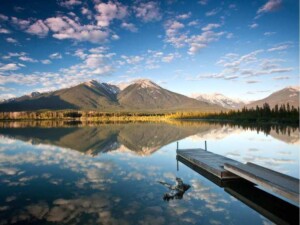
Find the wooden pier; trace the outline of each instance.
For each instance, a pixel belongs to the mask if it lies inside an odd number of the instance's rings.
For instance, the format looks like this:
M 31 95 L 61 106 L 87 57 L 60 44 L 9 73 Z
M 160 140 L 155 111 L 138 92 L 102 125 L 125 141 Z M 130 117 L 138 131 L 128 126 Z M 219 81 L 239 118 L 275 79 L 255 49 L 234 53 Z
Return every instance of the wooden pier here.
M 237 166 L 231 164 L 225 163 L 224 165 L 224 169 L 234 174 L 255 184 L 263 187 L 277 194 L 293 201 L 294 202 L 299 202 L 299 180 L 281 173 L 271 170 L 255 164 L 247 162 L 248 163 Z
M 244 164 L 226 157 L 213 153 L 203 149 L 179 149 L 177 144 L 177 159 L 180 158 L 191 163 L 194 167 L 204 171 L 214 176 L 218 179 L 222 181 L 227 180 L 238 179 L 242 179 L 246 181 L 262 187 L 271 192 L 282 197 L 287 199 L 295 204 L 299 206 L 299 179 L 294 178 L 252 163 Z
M 239 178 L 236 175 L 224 169 L 224 164 L 226 163 L 232 165 L 238 166 L 243 164 L 234 160 L 227 158 L 223 156 L 212 153 L 199 148 L 200 149 L 191 149 L 177 150 L 177 155 L 178 155 L 197 166 L 203 169 L 221 179 L 228 179 Z
M 213 183 L 221 188 L 226 192 L 235 198 L 267 218 L 271 221 L 276 224 L 289 225 L 299 225 L 299 207 L 291 203 L 265 191 L 259 188 L 254 184 L 242 178 L 230 179 L 221 179 L 200 167 L 196 166 L 190 162 L 178 155 L 177 156 L 177 161 L 182 163 Z M 179 170 L 179 164 L 178 167 Z

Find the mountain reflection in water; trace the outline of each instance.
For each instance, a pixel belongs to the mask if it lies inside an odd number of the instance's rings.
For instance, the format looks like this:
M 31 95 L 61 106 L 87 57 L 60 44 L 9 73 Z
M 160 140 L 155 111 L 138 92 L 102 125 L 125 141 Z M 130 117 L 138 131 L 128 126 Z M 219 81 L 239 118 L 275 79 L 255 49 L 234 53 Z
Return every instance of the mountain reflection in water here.
M 248 126 L 199 122 L 145 123 L 121 123 L 113 124 L 73 123 L 58 121 L 35 121 L 31 122 L 20 122 L 0 123 L 0 224 L 167 224 L 272 224 L 269 220 L 231 196 L 233 190 L 238 196 L 243 191 L 232 187 L 225 190 L 186 166 L 180 164 L 180 171 L 176 170 L 176 141 L 180 141 L 179 145 L 183 148 L 203 147 L 203 140 L 208 140 L 208 149 L 239 161 L 253 161 L 262 165 L 266 164 L 273 169 L 298 177 L 299 159 L 299 129 L 291 127 L 267 128 Z M 162 195 L 167 189 L 156 182 L 160 180 L 173 185 L 176 177 L 180 177 L 185 184 L 189 184 L 191 188 L 185 192 L 180 201 L 163 201 Z
M 80 151 L 86 154 L 94 155 L 111 151 L 126 149 L 134 152 L 140 155 L 149 155 L 166 145 L 175 141 L 183 139 L 190 136 L 194 138 L 207 139 L 222 139 L 231 134 L 245 130 L 253 130 L 270 135 L 274 138 L 292 144 L 299 144 L 299 127 L 294 127 L 274 125 L 255 126 L 253 125 L 228 124 L 201 122 L 184 122 L 162 123 L 112 123 L 106 124 L 98 123 L 85 123 L 77 122 L 77 123 L 58 121 L 34 121 L 30 122 L 16 122 L 0 123 L 0 134 L 12 138 L 17 139 L 35 144 L 48 144 Z

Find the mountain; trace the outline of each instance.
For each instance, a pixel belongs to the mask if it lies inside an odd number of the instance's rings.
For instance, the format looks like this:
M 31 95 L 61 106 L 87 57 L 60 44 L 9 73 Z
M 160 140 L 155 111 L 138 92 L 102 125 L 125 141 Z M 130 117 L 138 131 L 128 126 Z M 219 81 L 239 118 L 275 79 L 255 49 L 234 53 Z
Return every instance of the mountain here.
M 239 99 L 235 99 L 227 97 L 222 94 L 218 93 L 213 93 L 215 94 L 197 94 L 194 98 L 198 100 L 212 104 L 215 104 L 225 108 L 232 109 L 237 109 L 243 107 L 246 103 L 246 102 Z
M 256 101 L 254 101 L 246 105 L 247 108 L 255 108 L 258 104 L 258 106 L 262 106 L 264 103 L 268 103 L 272 109 L 277 103 L 280 107 L 281 104 L 285 104 L 289 103 L 291 105 L 289 106 L 299 107 L 299 87 L 288 87 L 286 88 L 285 88 L 273 93 L 267 97 L 263 99 Z
M 28 111 L 46 109 L 54 110 L 69 109 L 91 109 L 95 110 L 99 109 L 103 110 L 118 107 L 117 97 L 116 96 L 119 90 L 119 88 L 113 85 L 102 83 L 98 83 L 97 81 L 91 80 L 92 81 L 85 82 L 73 87 L 63 89 L 52 92 L 42 93 L 35 92 L 21 97 L 8 100 L 3 102 L 0 106 L 0 111 Z
M 180 94 L 172 92 L 163 88 L 151 81 L 146 79 L 142 79 L 136 81 L 128 86 L 119 93 L 118 98 L 119 103 L 123 106 L 127 108 L 138 110 L 144 110 L 142 109 L 151 110 L 149 109 L 156 110 L 191 110 L 212 111 L 216 111 L 221 109 L 221 107 L 201 101 L 196 100 Z
M 218 111 L 224 109 L 219 106 L 200 101 L 166 90 L 149 80 L 143 79 L 134 82 L 122 90 L 118 87 L 112 84 L 102 83 L 93 80 L 82 83 L 76 86 L 59 90 L 52 92 L 42 93 L 34 92 L 34 93 L 17 98 L 11 99 L 0 103 L 0 111 L 23 111 L 46 110 L 55 110 L 72 109 L 83 110 L 120 111 L 153 111 L 157 110 L 164 111 L 173 111 L 177 110 L 184 111 L 190 110 L 209 111 Z

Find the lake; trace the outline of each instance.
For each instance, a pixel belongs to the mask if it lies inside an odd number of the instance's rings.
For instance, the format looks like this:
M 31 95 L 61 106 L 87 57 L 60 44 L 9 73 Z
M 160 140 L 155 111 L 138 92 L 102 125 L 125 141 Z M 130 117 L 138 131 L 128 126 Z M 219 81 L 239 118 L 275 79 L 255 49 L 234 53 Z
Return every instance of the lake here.
M 238 189 L 228 189 L 195 171 L 187 165 L 179 162 L 177 171 L 176 148 L 178 140 L 180 148 L 204 148 L 204 141 L 207 140 L 208 150 L 244 163 L 251 162 L 299 178 L 299 128 L 270 126 L 259 127 L 201 122 L 143 123 L 94 124 L 46 121 L 35 121 L 31 122 L 13 122 L 0 124 L 0 224 L 142 224 L 269 224 L 278 221 L 277 215 L 267 216 L 251 207 L 245 200 L 254 194 L 234 195 Z M 191 186 L 183 195 L 181 199 L 171 199 L 167 202 L 163 198 L 164 194 L 169 192 L 168 188 L 157 181 L 174 185 L 177 176 L 185 183 Z

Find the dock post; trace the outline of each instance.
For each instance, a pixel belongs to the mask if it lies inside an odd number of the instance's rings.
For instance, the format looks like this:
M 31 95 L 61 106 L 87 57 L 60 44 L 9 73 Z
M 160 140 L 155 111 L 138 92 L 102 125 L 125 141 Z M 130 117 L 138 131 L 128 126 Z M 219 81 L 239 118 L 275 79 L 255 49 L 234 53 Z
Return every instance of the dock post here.
M 178 140 L 177 143 L 177 149 L 178 151 L 179 144 Z
M 177 162 L 177 171 L 179 171 L 179 165 L 178 160 L 176 160 Z
M 207 141 L 205 139 L 205 151 L 207 151 Z

